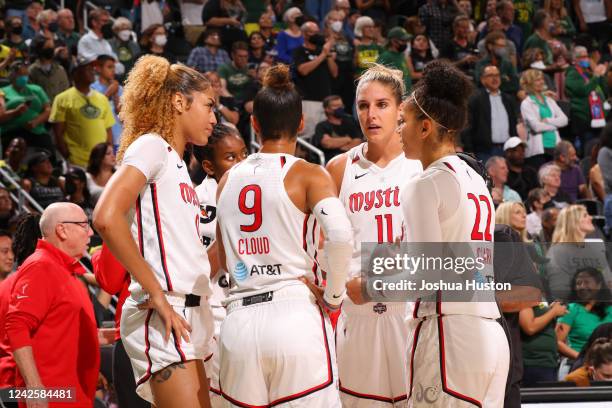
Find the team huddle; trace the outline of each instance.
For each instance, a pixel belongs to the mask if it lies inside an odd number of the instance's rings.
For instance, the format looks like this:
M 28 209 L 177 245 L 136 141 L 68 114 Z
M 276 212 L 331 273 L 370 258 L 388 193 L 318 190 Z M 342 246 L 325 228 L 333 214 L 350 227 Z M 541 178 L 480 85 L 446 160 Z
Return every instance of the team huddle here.
M 213 112 L 214 100 L 208 81 L 194 70 L 149 56 L 138 62 L 126 83 L 125 94 L 141 105 L 157 99 L 166 101 L 157 118 L 143 115 L 130 121 L 128 105 L 120 155 L 122 165 L 99 201 L 93 221 L 101 226 L 106 216 L 122 219 L 111 228 L 99 229 L 107 245 L 132 275 L 130 294 L 122 311 L 121 336 L 132 365 L 139 395 L 159 407 L 432 407 L 502 407 L 510 354 L 496 302 L 449 302 L 440 296 L 435 302 L 367 302 L 362 293 L 362 258 L 370 256 L 362 243 L 492 242 L 494 211 L 491 196 L 481 175 L 455 154 L 455 137 L 465 124 L 470 81 L 445 62 L 431 62 L 412 94 L 405 99 L 402 72 L 375 65 L 361 76 L 356 90 L 356 111 L 366 142 L 333 159 L 325 168 L 294 157 L 297 135 L 304 126 L 301 98 L 291 82 L 288 66 L 272 66 L 254 102 L 251 123 L 262 148 L 250 156 L 240 135 L 229 126 L 217 125 Z M 208 176 L 193 190 L 183 154 L 186 144 L 194 145 L 193 152 Z M 144 81 L 157 83 L 155 89 L 138 87 Z M 329 316 L 339 314 L 337 326 L 333 330 Z

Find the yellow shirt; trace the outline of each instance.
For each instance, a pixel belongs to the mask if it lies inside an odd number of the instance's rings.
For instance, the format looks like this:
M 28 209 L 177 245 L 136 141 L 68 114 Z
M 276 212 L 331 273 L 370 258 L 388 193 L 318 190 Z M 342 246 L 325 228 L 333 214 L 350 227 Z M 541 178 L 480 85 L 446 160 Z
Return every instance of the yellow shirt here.
M 65 123 L 64 139 L 70 154 L 69 161 L 77 166 L 86 167 L 88 163 L 91 150 L 97 144 L 108 141 L 107 129 L 111 128 L 115 122 L 110 104 L 106 96 L 92 89 L 87 96 L 78 91 L 74 86 L 55 96 L 51 110 L 49 121 L 53 123 Z
M 0 61 L 7 59 L 10 53 L 10 48 L 4 45 L 0 45 Z M 0 78 L 8 78 L 9 74 L 8 70 L 8 66 L 5 68 L 0 70 Z

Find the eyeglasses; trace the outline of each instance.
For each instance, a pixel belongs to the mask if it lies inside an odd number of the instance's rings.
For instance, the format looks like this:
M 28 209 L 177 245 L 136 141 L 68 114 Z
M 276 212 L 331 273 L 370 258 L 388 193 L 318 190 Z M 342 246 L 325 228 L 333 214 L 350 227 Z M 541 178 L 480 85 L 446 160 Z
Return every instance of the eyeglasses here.
M 90 224 L 89 220 L 85 221 L 63 221 L 59 223 L 66 224 L 74 224 L 78 225 L 84 229 L 88 230 L 90 228 Z

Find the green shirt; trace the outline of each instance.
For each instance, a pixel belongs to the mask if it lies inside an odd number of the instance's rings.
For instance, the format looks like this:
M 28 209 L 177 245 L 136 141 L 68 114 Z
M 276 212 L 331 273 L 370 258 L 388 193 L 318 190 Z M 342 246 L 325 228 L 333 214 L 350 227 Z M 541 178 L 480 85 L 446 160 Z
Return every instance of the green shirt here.
M 508 93 L 514 95 L 519 91 L 519 79 L 515 68 L 509 60 L 503 58 L 497 61 L 496 65 L 500 71 L 501 77 L 501 84 L 500 88 L 502 92 Z M 476 63 L 475 70 L 475 83 L 480 84 L 480 76 L 483 70 L 487 65 L 492 64 L 492 60 L 490 56 L 487 55 Z
M 567 324 L 570 328 L 567 341 L 569 346 L 574 350 L 580 352 L 594 330 L 602 323 L 612 322 L 612 306 L 606 306 L 606 314 L 603 319 L 596 314 L 587 310 L 582 304 L 576 303 L 570 303 L 568 306 L 568 313 L 558 319 L 559 323 Z
M 531 336 L 521 332 L 521 340 L 524 365 L 528 367 L 543 367 L 554 368 L 558 366 L 557 338 L 555 332 L 555 321 L 553 318 L 543 330 Z M 533 313 L 536 318 L 542 316 L 549 310 L 549 306 L 543 303 L 533 308 Z
M 571 66 L 566 71 L 565 88 L 565 92 L 570 101 L 572 120 L 578 119 L 584 122 L 590 123 L 591 119 L 590 107 L 588 98 L 591 91 L 595 90 L 600 96 L 602 101 L 606 99 L 605 94 L 608 90 L 603 76 L 596 77 L 591 73 L 583 70 L 587 77 L 588 81 L 583 78 L 575 67 Z
M 542 39 L 537 33 L 533 33 L 530 37 L 528 37 L 523 46 L 524 51 L 531 48 L 538 48 L 543 51 L 544 55 L 544 61 L 546 65 L 551 65 L 553 62 L 553 56 L 552 51 L 548 44 L 546 40 Z
M 373 43 L 369 45 L 360 45 L 356 47 L 357 62 L 356 67 L 356 74 L 359 76 L 368 68 L 373 64 L 376 63 L 380 55 L 384 52 L 384 48 L 376 43 Z
M 219 76 L 225 80 L 227 84 L 227 89 L 237 101 L 243 101 L 252 80 L 246 68 L 242 70 L 238 69 L 231 62 L 219 66 L 218 70 Z
M 520 27 L 523 33 L 523 38 L 527 38 L 532 32 L 532 21 L 535 11 L 535 6 L 533 0 L 514 0 L 515 16 L 514 23 L 519 27 Z
M 13 109 L 28 101 L 31 103 L 29 109 L 24 113 L 6 122 L 2 123 L 0 129 L 4 132 L 22 128 L 29 122 L 41 114 L 44 109 L 44 105 L 49 104 L 49 99 L 41 87 L 34 84 L 26 84 L 25 88 L 18 90 L 11 85 L 1 88 L 2 92 L 5 94 L 6 108 L 8 110 Z M 29 131 L 35 134 L 40 134 L 47 133 L 44 124 L 40 124 Z
M 406 94 L 411 91 L 412 87 L 411 75 L 406 62 L 406 58 L 405 54 L 395 51 L 389 50 L 385 50 L 378 58 L 377 63 L 382 64 L 389 67 L 401 70 L 403 74 L 406 90 Z

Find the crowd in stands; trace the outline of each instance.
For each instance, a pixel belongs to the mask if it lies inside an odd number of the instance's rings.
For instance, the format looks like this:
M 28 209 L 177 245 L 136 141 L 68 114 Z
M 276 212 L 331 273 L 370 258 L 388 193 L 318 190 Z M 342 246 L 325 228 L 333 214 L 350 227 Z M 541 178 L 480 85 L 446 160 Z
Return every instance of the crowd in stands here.
M 524 368 L 523 385 L 565 380 L 581 385 L 612 380 L 612 309 L 609 289 L 612 285 L 610 234 L 612 226 L 612 2 L 607 0 L 238 0 L 102 1 L 83 18 L 84 2 L 64 2 L 68 8 L 59 8 L 58 2 L 6 0 L 0 14 L 0 132 L 3 169 L 43 208 L 60 200 L 77 204 L 91 217 L 96 202 L 115 169 L 115 157 L 121 136 L 121 98 L 127 74 L 141 55 L 152 54 L 193 67 L 208 77 L 216 94 L 217 121 L 237 130 L 251 149 L 250 114 L 265 71 L 275 63 L 289 64 L 303 100 L 304 128 L 300 137 L 322 151 L 325 162 L 361 143 L 364 137 L 355 119 L 355 79 L 374 62 L 402 70 L 408 92 L 419 80 L 425 64 L 440 57 L 451 61 L 474 81 L 467 126 L 457 136 L 457 150 L 472 153 L 485 164 L 494 185 L 492 196 L 498 211 L 498 223 L 509 224 L 531 249 L 536 272 L 546 288 L 540 305 L 519 311 Z M 0 227 L 8 232 L 0 232 L 0 282 L 16 269 L 11 243 L 23 209 L 15 201 L 19 190 L 2 175 L 0 191 Z M 200 184 L 204 176 L 200 162 L 188 152 L 193 184 Z M 100 326 L 105 315 L 106 296 L 97 296 L 96 304 Z M 297 153 L 312 162 L 320 159 L 308 149 Z M 32 204 L 21 203 L 36 212 Z

